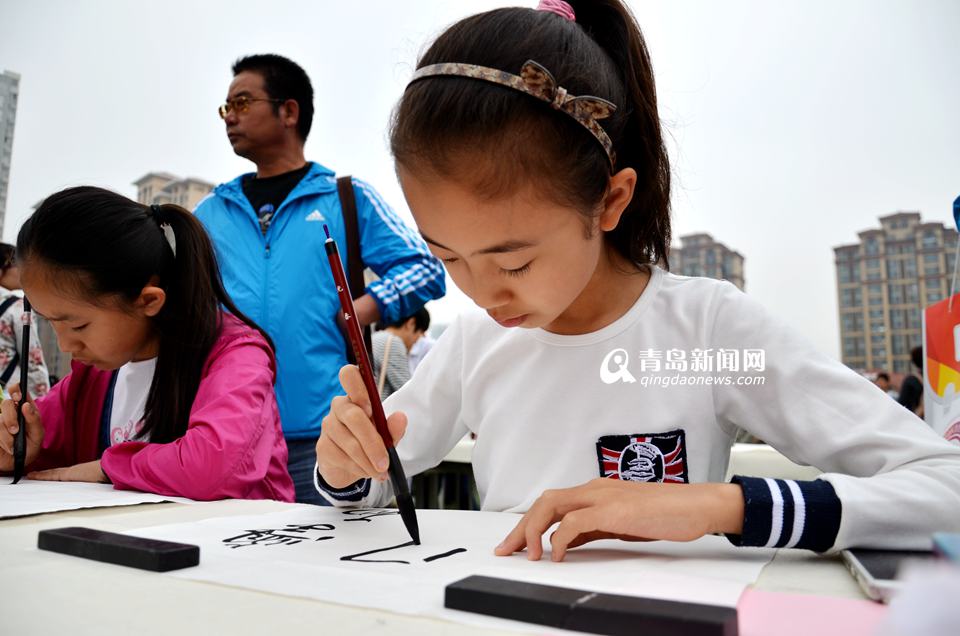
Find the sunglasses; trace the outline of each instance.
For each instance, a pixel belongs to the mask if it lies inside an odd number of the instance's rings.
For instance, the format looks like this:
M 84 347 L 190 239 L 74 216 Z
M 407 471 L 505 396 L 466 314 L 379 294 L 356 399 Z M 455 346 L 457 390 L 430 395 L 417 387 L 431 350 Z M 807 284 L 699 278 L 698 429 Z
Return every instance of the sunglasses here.
M 256 98 L 245 96 L 241 96 L 236 98 L 226 100 L 226 102 L 218 107 L 219 116 L 224 120 L 232 111 L 239 114 L 248 112 L 251 103 L 261 101 L 280 104 L 286 101 L 281 99 L 260 98 Z

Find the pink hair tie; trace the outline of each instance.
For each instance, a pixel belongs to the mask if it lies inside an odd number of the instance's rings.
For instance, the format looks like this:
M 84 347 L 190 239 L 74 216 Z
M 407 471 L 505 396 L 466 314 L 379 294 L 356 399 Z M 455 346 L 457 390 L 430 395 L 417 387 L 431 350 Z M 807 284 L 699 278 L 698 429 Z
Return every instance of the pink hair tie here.
M 575 21 L 576 16 L 574 11 L 570 4 L 563 0 L 540 0 L 537 10 L 540 11 L 547 11 L 560 16 L 570 21 Z

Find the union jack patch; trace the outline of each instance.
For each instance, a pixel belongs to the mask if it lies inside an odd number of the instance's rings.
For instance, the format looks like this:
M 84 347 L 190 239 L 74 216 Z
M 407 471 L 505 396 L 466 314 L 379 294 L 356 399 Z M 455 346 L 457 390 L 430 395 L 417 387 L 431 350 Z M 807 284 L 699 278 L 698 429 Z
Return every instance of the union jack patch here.
M 641 482 L 688 483 L 685 446 L 685 432 L 681 429 L 655 434 L 614 435 L 600 437 L 596 444 L 600 475 L 609 478 Z

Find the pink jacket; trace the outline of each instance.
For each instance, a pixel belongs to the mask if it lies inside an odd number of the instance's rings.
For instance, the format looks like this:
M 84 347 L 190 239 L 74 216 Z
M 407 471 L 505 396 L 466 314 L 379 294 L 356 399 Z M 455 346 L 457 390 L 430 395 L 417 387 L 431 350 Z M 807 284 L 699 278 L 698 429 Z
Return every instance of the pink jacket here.
M 199 500 L 234 498 L 294 501 L 294 487 L 287 470 L 287 449 L 282 433 L 273 384 L 276 372 L 274 354 L 260 333 L 228 313 L 223 313 L 222 330 L 205 363 L 185 435 L 169 443 L 126 442 L 108 447 L 101 457 L 101 467 L 117 489 L 136 490 Z M 67 466 L 97 459 L 101 416 L 112 373 L 74 362 L 72 372 L 36 402 L 45 430 L 43 449 L 30 470 Z

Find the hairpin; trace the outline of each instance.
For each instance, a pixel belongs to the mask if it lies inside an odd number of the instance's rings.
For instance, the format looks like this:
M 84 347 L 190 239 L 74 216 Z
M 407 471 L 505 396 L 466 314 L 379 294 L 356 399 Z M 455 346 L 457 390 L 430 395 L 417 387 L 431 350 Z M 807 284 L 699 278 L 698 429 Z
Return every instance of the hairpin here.
M 441 63 L 426 66 L 416 70 L 409 84 L 425 78 L 441 76 L 452 76 L 476 79 L 497 84 L 523 92 L 549 104 L 555 109 L 564 112 L 580 123 L 599 141 L 607 155 L 612 169 L 615 164 L 615 154 L 611 140 L 598 121 L 609 117 L 616 109 L 616 105 L 607 100 L 590 95 L 578 96 L 570 95 L 565 88 L 559 86 L 551 73 L 543 66 L 532 60 L 528 60 L 522 65 L 520 75 L 514 75 L 504 71 L 478 65 L 457 63 Z

